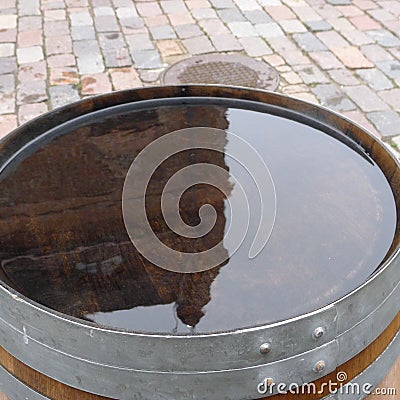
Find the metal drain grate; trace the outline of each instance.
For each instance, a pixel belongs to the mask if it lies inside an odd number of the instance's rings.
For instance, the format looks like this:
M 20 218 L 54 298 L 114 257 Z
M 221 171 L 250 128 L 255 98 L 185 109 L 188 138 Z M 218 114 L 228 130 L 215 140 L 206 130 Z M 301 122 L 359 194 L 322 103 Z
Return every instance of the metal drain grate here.
M 266 89 L 272 91 L 276 90 L 279 84 L 279 76 L 275 69 L 261 61 L 257 61 L 247 57 L 238 55 L 231 55 L 211 54 L 209 55 L 192 57 L 176 63 L 169 67 L 165 72 L 162 78 L 162 82 L 167 85 L 198 83 L 196 84 L 217 84 L 239 86 Z

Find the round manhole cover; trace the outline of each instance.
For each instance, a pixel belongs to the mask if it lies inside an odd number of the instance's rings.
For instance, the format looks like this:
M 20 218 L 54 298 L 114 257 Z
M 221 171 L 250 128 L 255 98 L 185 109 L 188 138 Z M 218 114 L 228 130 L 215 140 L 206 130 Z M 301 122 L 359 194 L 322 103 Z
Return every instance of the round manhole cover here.
M 196 56 L 178 62 L 170 66 L 163 75 L 162 79 L 163 83 L 172 85 L 196 83 L 199 84 L 217 84 L 239 86 L 264 89 L 272 91 L 276 90 L 279 84 L 279 76 L 275 69 L 261 61 L 257 61 L 245 56 L 234 55 L 208 54 L 210 55 Z

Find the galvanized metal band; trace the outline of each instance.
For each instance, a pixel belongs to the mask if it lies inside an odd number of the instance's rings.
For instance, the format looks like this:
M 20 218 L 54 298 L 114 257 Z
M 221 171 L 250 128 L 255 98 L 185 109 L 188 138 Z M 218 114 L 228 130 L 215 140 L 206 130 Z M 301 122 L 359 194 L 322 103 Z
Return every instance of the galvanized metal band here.
M 4 394 L 11 400 L 49 400 L 48 398 L 36 392 L 27 386 L 16 378 L 5 369 L 0 366 L 0 393 Z
M 400 330 L 386 349 L 371 365 L 355 378 L 351 382 L 351 383 L 344 386 L 350 387 L 351 384 L 358 384 L 356 385 L 361 388 L 366 384 L 370 384 L 374 389 L 378 386 L 393 366 L 400 355 Z M 359 400 L 367 397 L 369 393 L 361 393 L 362 389 L 359 396 L 357 393 L 353 394 L 350 389 L 337 394 L 337 400 Z

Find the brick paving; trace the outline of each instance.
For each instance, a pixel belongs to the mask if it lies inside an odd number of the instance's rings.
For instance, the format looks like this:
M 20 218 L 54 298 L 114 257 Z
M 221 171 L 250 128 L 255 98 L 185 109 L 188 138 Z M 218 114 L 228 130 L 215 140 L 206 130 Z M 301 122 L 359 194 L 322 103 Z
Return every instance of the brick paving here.
M 399 149 L 400 142 L 400 1 L 385 0 L 103 0 L 0 0 L 0 138 L 20 124 L 46 111 L 86 96 L 141 86 L 158 84 L 161 72 L 173 62 L 195 55 L 214 52 L 239 53 L 267 62 L 277 69 L 281 77 L 280 92 L 321 104 L 341 113 L 362 125 L 387 142 L 390 148 Z

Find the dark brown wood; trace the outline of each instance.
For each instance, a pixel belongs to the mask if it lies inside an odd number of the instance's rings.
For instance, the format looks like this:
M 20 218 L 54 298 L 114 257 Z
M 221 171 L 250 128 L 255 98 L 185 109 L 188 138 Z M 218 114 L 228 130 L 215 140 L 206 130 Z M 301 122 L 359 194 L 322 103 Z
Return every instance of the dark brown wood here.
M 105 397 L 95 395 L 75 389 L 49 378 L 20 362 L 0 347 L 0 364 L 18 379 L 38 392 L 52 400 L 112 400 Z M 322 384 L 330 381 L 337 382 L 337 372 L 346 372 L 348 379 L 345 383 L 349 382 L 363 371 L 376 360 L 391 342 L 400 328 L 400 312 L 393 321 L 381 335 L 369 346 L 356 356 L 346 363 L 337 368 L 336 371 L 314 382 L 317 388 L 321 388 Z M 320 399 L 328 394 L 326 389 L 322 394 L 313 395 L 305 394 L 296 395 L 292 394 L 274 396 L 273 398 L 277 400 L 281 399 L 312 400 Z M 396 369 L 394 369 L 394 379 L 396 379 Z M 385 386 L 390 384 L 384 382 Z

